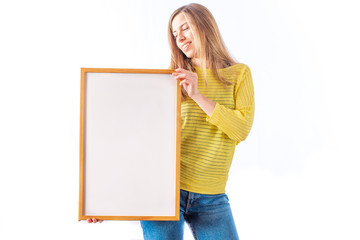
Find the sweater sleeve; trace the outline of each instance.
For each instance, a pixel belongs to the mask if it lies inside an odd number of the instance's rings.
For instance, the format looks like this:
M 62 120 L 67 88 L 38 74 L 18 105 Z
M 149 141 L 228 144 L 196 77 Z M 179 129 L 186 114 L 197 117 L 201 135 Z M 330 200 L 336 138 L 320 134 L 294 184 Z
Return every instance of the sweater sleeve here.
M 255 105 L 254 100 L 254 90 L 251 72 L 248 66 L 245 65 L 245 68 L 239 76 L 234 91 L 235 109 L 228 108 L 223 105 L 216 103 L 215 108 L 211 117 L 207 116 L 206 121 L 207 121 L 216 126 L 228 136 L 232 140 L 236 141 L 236 145 L 241 141 L 245 140 L 249 133 L 253 122 L 254 116 Z

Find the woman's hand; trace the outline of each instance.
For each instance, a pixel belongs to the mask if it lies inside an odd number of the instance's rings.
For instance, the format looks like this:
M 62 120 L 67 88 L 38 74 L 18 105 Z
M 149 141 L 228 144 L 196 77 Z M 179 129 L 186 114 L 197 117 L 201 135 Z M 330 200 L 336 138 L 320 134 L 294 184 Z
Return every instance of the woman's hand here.
M 179 79 L 181 80 L 180 85 L 181 86 L 183 86 L 186 91 L 188 95 L 188 96 L 192 98 L 198 94 L 199 94 L 198 87 L 198 77 L 196 73 L 184 69 L 178 68 L 180 69 L 176 69 L 174 73 L 172 73 L 176 80 Z
M 95 218 L 91 219 L 92 218 L 88 218 L 87 221 L 89 223 L 93 223 L 91 222 L 96 223 L 98 222 L 101 223 L 103 222 L 103 220 L 99 220 Z

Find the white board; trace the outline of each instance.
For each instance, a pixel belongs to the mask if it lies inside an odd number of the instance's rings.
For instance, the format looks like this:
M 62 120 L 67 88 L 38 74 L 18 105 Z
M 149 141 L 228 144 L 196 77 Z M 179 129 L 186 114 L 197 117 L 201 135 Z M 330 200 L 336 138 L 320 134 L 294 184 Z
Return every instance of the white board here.
M 79 219 L 84 219 L 91 217 L 107 220 L 174 220 L 178 220 L 179 164 L 178 154 L 179 120 L 179 86 L 169 70 L 107 69 L 100 73 L 99 69 L 82 69 L 83 87 L 82 101 L 83 115 L 83 132 L 79 138 L 83 137 L 83 145 L 80 150 L 83 154 L 83 160 L 80 159 L 80 196 Z

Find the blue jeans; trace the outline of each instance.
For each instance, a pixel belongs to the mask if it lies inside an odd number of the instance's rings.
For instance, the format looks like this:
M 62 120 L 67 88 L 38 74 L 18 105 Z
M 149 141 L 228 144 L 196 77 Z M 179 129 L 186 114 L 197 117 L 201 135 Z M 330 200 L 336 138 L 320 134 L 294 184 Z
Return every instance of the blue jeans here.
M 181 190 L 180 195 L 180 221 L 141 221 L 141 225 L 143 232 L 144 240 L 182 240 L 184 231 L 184 221 L 186 221 L 192 231 L 194 238 L 198 240 L 234 240 L 239 239 L 233 218 L 228 198 L 226 194 L 218 194 L 214 195 L 193 193 L 187 191 Z

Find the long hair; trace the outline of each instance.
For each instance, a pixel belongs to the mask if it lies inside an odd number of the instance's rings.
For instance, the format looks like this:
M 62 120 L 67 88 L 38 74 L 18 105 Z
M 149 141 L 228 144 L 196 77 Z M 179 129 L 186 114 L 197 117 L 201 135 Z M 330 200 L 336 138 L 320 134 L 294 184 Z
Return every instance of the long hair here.
M 182 68 L 191 71 L 195 71 L 194 65 L 190 59 L 178 48 L 175 37 L 173 35 L 172 23 L 174 18 L 180 13 L 183 13 L 194 36 L 195 45 L 196 49 L 195 50 L 200 60 L 200 68 L 203 70 L 206 82 L 206 69 L 209 68 L 220 82 L 225 86 L 232 85 L 233 83 L 228 81 L 220 75 L 218 69 L 224 68 L 232 65 L 236 63 L 234 59 L 230 55 L 226 48 L 215 20 L 210 11 L 205 7 L 199 4 L 193 3 L 181 7 L 174 11 L 170 18 L 168 26 L 168 37 L 171 53 L 171 58 L 170 69 Z M 188 95 L 182 86 L 182 100 Z

